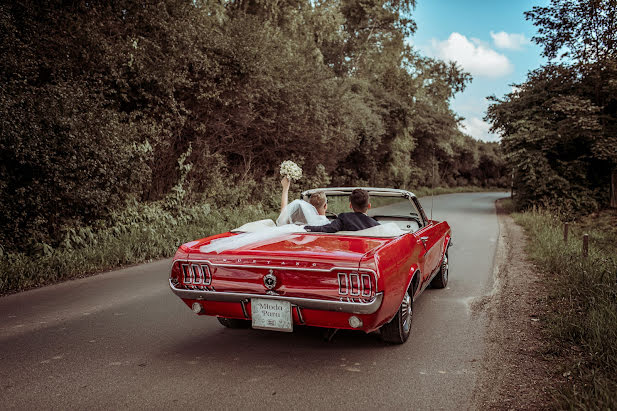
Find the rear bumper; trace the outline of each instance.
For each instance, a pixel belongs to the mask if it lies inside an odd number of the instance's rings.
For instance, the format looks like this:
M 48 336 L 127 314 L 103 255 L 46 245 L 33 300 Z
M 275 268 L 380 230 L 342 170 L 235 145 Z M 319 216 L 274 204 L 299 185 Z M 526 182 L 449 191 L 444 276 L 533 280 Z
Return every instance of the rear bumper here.
M 171 289 L 176 295 L 182 299 L 188 299 L 208 301 L 227 302 L 236 302 L 238 303 L 247 302 L 252 298 L 257 298 L 277 300 L 290 302 L 293 305 L 305 309 L 329 311 L 357 314 L 373 314 L 380 308 L 383 298 L 383 292 L 379 292 L 371 301 L 362 302 L 335 301 L 273 295 L 266 295 L 246 293 L 238 293 L 222 292 L 203 290 L 194 290 L 180 289 L 175 287 L 170 279 L 169 284 Z

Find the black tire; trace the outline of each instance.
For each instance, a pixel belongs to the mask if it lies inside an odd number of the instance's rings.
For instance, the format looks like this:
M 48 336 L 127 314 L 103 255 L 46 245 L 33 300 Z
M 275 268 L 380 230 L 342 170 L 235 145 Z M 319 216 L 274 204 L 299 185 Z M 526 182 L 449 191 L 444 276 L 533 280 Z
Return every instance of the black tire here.
M 408 290 L 405 294 L 398 311 L 390 322 L 383 325 L 380 329 L 382 339 L 387 342 L 397 344 L 402 344 L 407 340 L 410 334 L 413 315 L 413 301 Z
M 430 284 L 432 288 L 441 289 L 445 288 L 447 286 L 449 275 L 449 271 L 448 254 L 446 253 L 442 261 L 440 269 L 438 273 L 431 282 Z
M 238 319 L 234 319 L 221 317 L 216 317 L 219 322 L 219 323 L 228 328 L 237 329 L 243 329 L 250 328 L 251 326 L 251 321 L 247 320 Z

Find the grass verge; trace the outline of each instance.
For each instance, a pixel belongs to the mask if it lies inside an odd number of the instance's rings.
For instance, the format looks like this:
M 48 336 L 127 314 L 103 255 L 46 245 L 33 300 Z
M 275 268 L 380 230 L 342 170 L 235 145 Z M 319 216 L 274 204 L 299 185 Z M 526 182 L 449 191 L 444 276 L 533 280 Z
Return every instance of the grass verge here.
M 563 223 L 548 212 L 513 213 L 514 220 L 524 227 L 530 238 L 528 252 L 533 261 L 545 272 L 544 276 L 551 286 L 549 301 L 553 312 L 545 319 L 550 336 L 554 339 L 554 352 L 546 353 L 564 358 L 565 369 L 559 372 L 568 381 L 557 395 L 560 408 L 573 409 L 617 409 L 617 222 L 617 213 L 608 211 L 586 217 L 578 222 L 569 224 L 569 240 L 565 243 Z M 584 233 L 589 234 L 589 255 L 586 259 L 582 257 L 582 238 Z
M 58 282 L 124 266 L 172 256 L 180 244 L 214 234 L 227 231 L 246 222 L 267 218 L 276 219 L 276 210 L 266 210 L 260 205 L 247 205 L 240 207 L 214 210 L 207 204 L 184 206 L 182 201 L 172 200 L 146 204 L 134 203 L 120 213 L 113 213 L 109 221 L 101 222 L 96 226 L 67 229 L 65 239 L 60 246 L 53 248 L 45 244 L 35 244 L 24 253 L 3 253 L 0 246 L 0 295 Z M 434 190 L 421 188 L 415 191 L 417 196 L 428 195 L 433 191 L 435 195 L 460 192 L 491 191 L 486 188 L 474 187 L 442 188 L 437 186 Z
M 110 221 L 103 227 L 86 227 L 68 230 L 64 241 L 56 249 L 44 244 L 36 244 L 30 252 L 5 254 L 0 256 L 0 295 L 58 282 L 128 265 L 146 262 L 156 259 L 172 256 L 181 244 L 237 227 L 248 221 L 276 217 L 259 206 L 245 206 L 240 209 L 213 210 L 206 204 L 171 209 L 164 203 L 153 203 L 149 204 L 133 204 L 121 213 L 113 215 Z

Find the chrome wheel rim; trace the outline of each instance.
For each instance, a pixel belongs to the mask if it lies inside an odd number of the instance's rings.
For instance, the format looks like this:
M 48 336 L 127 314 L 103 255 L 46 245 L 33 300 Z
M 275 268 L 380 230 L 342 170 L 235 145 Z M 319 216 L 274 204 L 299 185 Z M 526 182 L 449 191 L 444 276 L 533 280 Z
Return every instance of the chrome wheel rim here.
M 443 276 L 444 282 L 447 282 L 448 278 L 449 267 L 447 255 L 445 256 L 444 257 L 444 261 L 442 267 L 443 272 Z
M 412 303 L 410 295 L 406 292 L 401 305 L 401 313 L 403 330 L 406 332 L 409 330 L 412 318 Z

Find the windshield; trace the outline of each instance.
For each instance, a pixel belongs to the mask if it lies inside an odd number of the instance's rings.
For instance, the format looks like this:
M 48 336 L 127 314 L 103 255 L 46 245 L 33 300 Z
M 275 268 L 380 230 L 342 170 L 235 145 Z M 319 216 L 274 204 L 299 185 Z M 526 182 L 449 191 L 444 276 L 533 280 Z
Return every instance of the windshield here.
M 424 226 L 421 214 L 412 200 L 399 196 L 387 196 L 371 195 L 370 199 L 371 207 L 366 213 L 381 224 L 390 223 L 394 223 L 402 230 L 413 232 Z M 353 211 L 350 207 L 349 199 L 349 195 L 345 194 L 327 194 L 327 203 L 328 205 L 326 215 L 329 219 L 334 219 L 338 214 Z

